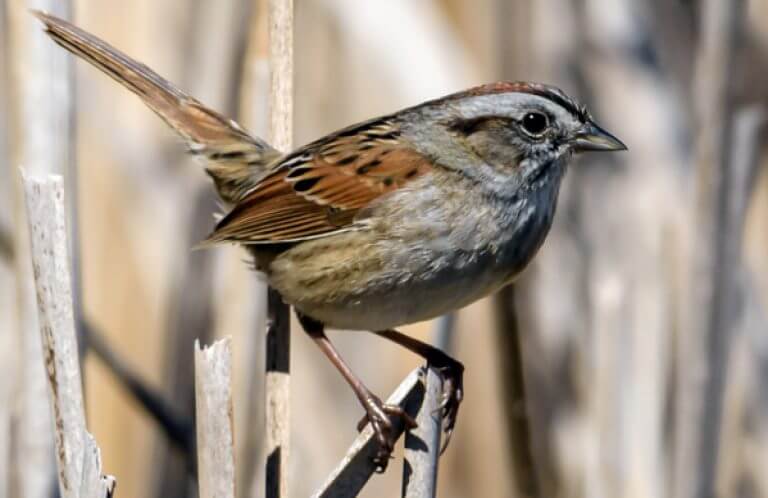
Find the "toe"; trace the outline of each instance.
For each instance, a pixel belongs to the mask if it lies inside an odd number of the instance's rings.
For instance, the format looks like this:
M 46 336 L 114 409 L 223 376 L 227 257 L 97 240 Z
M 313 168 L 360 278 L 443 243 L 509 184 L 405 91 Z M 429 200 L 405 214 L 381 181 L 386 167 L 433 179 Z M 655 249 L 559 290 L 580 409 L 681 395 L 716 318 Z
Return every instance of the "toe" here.
M 383 410 L 391 417 L 397 417 L 401 419 L 404 423 L 407 429 L 413 429 L 419 426 L 418 425 L 414 418 L 410 415 L 402 408 L 398 405 L 384 405 Z
M 445 451 L 451 439 L 455 426 L 460 405 L 464 397 L 463 389 L 462 368 L 446 368 L 441 373 L 443 376 L 443 393 L 439 409 L 441 415 L 443 419 L 443 423 L 444 441 L 441 449 L 441 453 Z

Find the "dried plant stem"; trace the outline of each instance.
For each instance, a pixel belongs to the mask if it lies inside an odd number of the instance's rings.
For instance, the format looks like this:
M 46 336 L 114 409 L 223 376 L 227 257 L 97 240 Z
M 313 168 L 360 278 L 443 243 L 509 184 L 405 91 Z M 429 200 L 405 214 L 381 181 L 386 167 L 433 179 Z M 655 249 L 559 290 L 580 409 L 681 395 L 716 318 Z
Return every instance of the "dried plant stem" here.
M 318 491 L 313 494 L 313 498 L 351 498 L 356 497 L 376 470 L 374 460 L 378 447 L 372 427 L 369 423 L 352 443 L 345 456 Z M 417 369 L 407 376 L 387 400 L 388 404 L 402 406 L 413 418 L 418 416 L 416 412 L 422 405 L 425 389 L 422 379 L 422 369 Z M 400 437 L 405 429 L 400 419 L 396 417 L 393 421 L 393 431 L 396 438 Z
M 290 409 L 290 332 L 289 310 L 275 290 L 269 288 L 267 305 L 266 370 L 266 411 L 265 415 L 266 433 L 266 498 L 286 498 L 288 494 L 288 465 Z M 268 5 L 269 27 L 270 95 L 270 140 L 276 149 L 286 151 L 291 150 L 292 134 L 293 78 L 293 0 L 270 0 Z
M 41 179 L 24 178 L 25 193 L 40 325 L 50 398 L 54 422 L 60 494 L 64 498 L 105 498 L 111 496 L 115 483 L 113 478 L 102 476 L 100 452 L 91 435 L 87 432 L 72 299 L 72 286 L 69 264 L 63 182 L 61 176 L 49 175 Z
M 17 311 L 16 329 L 20 349 L 16 385 L 16 429 L 13 435 L 14 454 L 11 459 L 11 495 L 21 498 L 48 498 L 55 478 L 55 470 L 53 441 L 41 347 L 37 334 L 38 327 L 33 276 L 28 256 L 30 249 L 21 183 L 17 176 L 18 166 L 23 166 L 32 173 L 65 172 L 71 169 L 67 163 L 72 157 L 72 93 L 71 62 L 66 54 L 49 41 L 29 13 L 30 8 L 44 9 L 67 18 L 72 4 L 66 0 L 14 0 L 7 3 L 8 21 L 8 39 L 9 106 L 12 158 L 7 177 L 14 179 L 14 241 Z
M 293 0 L 269 0 L 269 55 L 271 86 L 270 91 L 270 142 L 277 150 L 289 151 L 292 147 L 293 113 Z
M 419 427 L 406 432 L 405 445 L 403 487 L 402 494 L 403 498 L 435 498 L 437 491 L 437 477 L 441 446 L 442 422 L 440 406 L 443 394 L 443 381 L 439 372 L 429 366 L 422 371 L 422 381 L 424 388 L 422 400 L 411 400 L 406 406 L 406 410 L 410 413 L 416 413 L 415 419 Z
M 232 364 L 231 341 L 227 338 L 201 349 L 199 341 L 195 341 L 195 379 L 198 468 L 199 493 L 201 498 L 235 498 L 235 477 L 233 415 L 231 379 Z

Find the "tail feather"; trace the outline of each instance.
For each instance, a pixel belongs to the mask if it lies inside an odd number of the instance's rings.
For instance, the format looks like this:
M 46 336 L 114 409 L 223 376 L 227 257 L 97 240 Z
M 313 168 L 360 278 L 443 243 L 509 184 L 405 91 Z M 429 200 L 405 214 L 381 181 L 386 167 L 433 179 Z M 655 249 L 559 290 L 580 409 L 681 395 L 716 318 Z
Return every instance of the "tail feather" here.
M 158 115 L 186 141 L 190 152 L 207 159 L 206 170 L 213 179 L 220 196 L 226 201 L 235 204 L 262 177 L 268 165 L 282 155 L 263 140 L 251 136 L 237 123 L 208 108 L 180 90 L 146 66 L 132 59 L 103 41 L 68 22 L 40 11 L 33 11 L 34 15 L 44 23 L 46 31 L 56 43 L 95 66 L 140 97 L 144 103 Z

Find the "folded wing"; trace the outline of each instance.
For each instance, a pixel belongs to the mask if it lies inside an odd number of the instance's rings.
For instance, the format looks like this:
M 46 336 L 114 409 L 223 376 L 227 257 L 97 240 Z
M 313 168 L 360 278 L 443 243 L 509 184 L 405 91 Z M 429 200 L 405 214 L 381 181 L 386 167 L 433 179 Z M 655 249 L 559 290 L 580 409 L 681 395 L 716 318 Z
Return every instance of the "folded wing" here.
M 242 200 L 217 226 L 207 243 L 236 242 L 251 244 L 267 244 L 295 242 L 346 230 L 350 227 L 361 210 L 386 194 L 429 172 L 432 166 L 430 161 L 403 141 L 395 124 L 385 118 L 348 128 L 305 147 L 287 157 L 250 192 Z

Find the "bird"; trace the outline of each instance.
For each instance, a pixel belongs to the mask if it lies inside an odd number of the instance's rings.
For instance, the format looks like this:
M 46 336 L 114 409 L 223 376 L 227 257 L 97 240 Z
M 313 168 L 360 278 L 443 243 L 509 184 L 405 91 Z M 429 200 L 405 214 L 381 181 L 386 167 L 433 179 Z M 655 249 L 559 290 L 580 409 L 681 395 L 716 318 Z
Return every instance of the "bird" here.
M 93 35 L 55 16 L 35 11 L 53 41 L 95 66 L 132 91 L 184 139 L 190 153 L 203 159 L 217 191 L 228 208 L 202 246 L 230 243 L 243 245 L 253 258 L 254 267 L 295 311 L 302 327 L 346 379 L 366 412 L 364 420 L 372 425 L 379 447 L 374 460 L 378 470 L 384 471 L 394 446 L 392 417 L 400 417 L 410 427 L 416 422 L 398 406 L 386 405 L 361 382 L 325 334 L 326 327 L 373 332 L 425 358 L 443 377 L 444 393 L 441 408 L 447 440 L 452 435 L 463 396 L 463 364 L 438 348 L 397 331 L 396 327 L 429 319 L 457 310 L 512 283 L 542 246 L 553 221 L 560 185 L 573 155 L 586 152 L 628 150 L 624 143 L 596 123 L 586 108 L 558 88 L 540 83 L 503 81 L 477 86 L 343 128 L 285 154 L 185 93 L 158 74 Z

